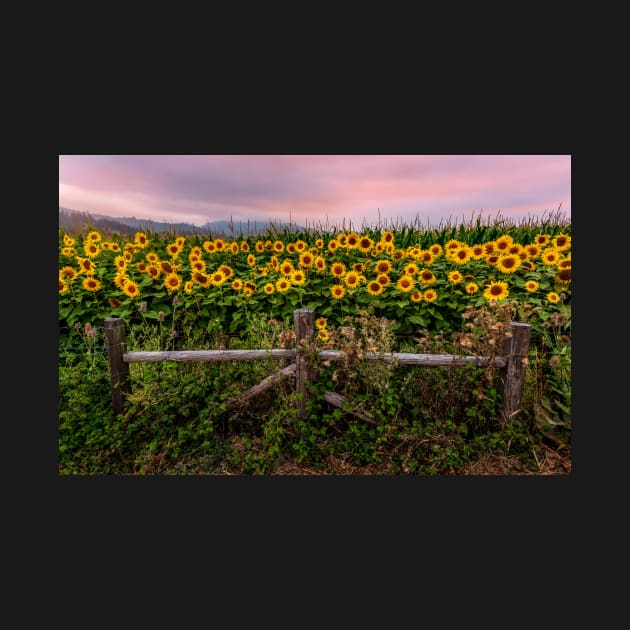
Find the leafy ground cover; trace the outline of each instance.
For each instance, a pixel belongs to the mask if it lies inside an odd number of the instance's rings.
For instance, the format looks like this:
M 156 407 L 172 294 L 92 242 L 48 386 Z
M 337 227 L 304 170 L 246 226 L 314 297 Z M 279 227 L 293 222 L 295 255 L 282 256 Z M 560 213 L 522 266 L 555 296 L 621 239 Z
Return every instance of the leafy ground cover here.
M 360 475 L 364 474 L 483 475 L 553 475 L 571 472 L 571 224 L 558 217 L 545 223 L 448 226 L 430 232 L 408 226 L 321 231 L 269 233 L 268 238 L 156 235 L 137 233 L 132 240 L 87 229 L 82 234 L 59 233 L 59 474 L 183 474 Z M 113 414 L 102 321 L 117 316 L 126 322 L 128 350 L 302 348 L 317 367 L 318 378 L 309 388 L 303 417 L 296 414 L 296 395 L 290 381 L 280 382 L 242 406 L 233 404 L 244 391 L 282 368 L 277 361 L 130 364 L 133 388 L 124 414 Z M 508 423 L 501 421 L 501 397 L 495 369 L 453 367 L 430 369 L 366 360 L 367 353 L 403 352 L 500 356 L 508 324 L 513 320 L 531 324 L 531 339 L 521 413 Z M 308 343 L 295 337 L 292 314 L 297 307 L 312 307 L 317 314 L 315 338 Z M 342 361 L 318 361 L 317 352 L 324 349 L 343 350 Z M 323 400 L 326 390 L 343 396 L 347 404 L 340 409 Z

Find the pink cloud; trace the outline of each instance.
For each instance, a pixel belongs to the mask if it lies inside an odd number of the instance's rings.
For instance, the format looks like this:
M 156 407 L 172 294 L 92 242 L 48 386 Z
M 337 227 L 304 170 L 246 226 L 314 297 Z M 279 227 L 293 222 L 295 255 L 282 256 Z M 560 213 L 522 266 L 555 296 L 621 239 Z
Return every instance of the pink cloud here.
M 474 209 L 493 214 L 500 210 L 503 216 L 526 216 L 557 208 L 559 204 L 570 214 L 570 156 L 291 156 L 59 156 L 60 205 L 115 216 L 134 216 L 159 220 L 188 221 L 198 224 L 221 218 L 265 220 L 288 220 L 289 212 L 294 222 L 323 220 L 327 216 L 333 224 L 339 217 L 372 223 L 385 214 L 411 218 L 421 214 L 437 221 L 439 217 L 460 216 Z

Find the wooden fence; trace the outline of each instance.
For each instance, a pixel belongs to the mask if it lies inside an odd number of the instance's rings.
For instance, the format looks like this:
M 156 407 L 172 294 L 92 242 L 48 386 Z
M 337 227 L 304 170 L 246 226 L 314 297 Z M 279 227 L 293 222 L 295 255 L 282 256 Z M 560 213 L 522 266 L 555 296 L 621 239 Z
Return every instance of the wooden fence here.
M 276 359 L 293 360 L 293 362 L 249 389 L 237 398 L 229 402 L 229 406 L 237 406 L 281 381 L 294 377 L 296 393 L 303 395 L 295 397 L 298 415 L 303 416 L 308 383 L 317 379 L 316 367 L 311 364 L 307 355 L 300 349 L 208 350 L 126 352 L 125 320 L 118 318 L 106 318 L 104 327 L 107 345 L 113 408 L 116 413 L 122 413 L 125 408 L 125 396 L 131 392 L 129 363 L 169 361 L 185 362 Z M 365 353 L 366 360 L 382 360 L 403 365 L 418 365 L 428 367 L 463 365 L 486 366 L 490 363 L 500 369 L 500 384 L 503 401 L 503 421 L 509 420 L 519 412 L 526 371 L 524 359 L 528 356 L 530 325 L 523 323 L 511 323 L 504 343 L 503 356 L 487 357 L 440 354 L 388 353 Z M 315 314 L 313 309 L 302 308 L 294 311 L 294 324 L 297 341 L 304 340 L 309 344 L 315 339 Z M 325 392 L 324 399 L 336 407 L 344 407 L 346 400 L 335 392 Z M 343 356 L 341 351 L 325 350 L 318 353 L 321 359 L 337 360 Z M 353 413 L 367 421 L 372 421 L 368 413 L 357 407 Z

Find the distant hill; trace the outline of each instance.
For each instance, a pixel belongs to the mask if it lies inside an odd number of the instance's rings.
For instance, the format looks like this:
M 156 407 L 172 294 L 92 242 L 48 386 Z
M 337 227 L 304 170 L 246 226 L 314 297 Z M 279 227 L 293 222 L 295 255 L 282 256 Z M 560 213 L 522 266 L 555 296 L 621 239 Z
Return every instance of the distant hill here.
M 279 222 L 242 221 L 232 222 L 223 220 L 208 222 L 200 227 L 187 223 L 174 223 L 160 222 L 132 217 L 114 217 L 66 208 L 59 206 L 59 228 L 67 232 L 76 234 L 88 229 L 94 229 L 107 234 L 116 233 L 127 236 L 133 236 L 137 230 L 155 234 L 192 235 L 209 235 L 213 237 L 220 236 L 234 238 L 253 236 L 268 232 L 272 227 L 277 230 L 282 231 L 286 229 L 293 231 L 301 231 L 306 229 L 298 225 Z

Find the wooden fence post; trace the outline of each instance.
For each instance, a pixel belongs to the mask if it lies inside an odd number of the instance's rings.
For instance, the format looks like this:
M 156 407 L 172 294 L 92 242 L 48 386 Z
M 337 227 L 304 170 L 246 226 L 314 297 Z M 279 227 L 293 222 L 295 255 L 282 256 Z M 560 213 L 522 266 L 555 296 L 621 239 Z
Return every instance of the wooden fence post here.
M 523 323 L 511 323 L 509 329 L 510 335 L 506 335 L 504 346 L 504 355 L 506 359 L 506 365 L 501 371 L 503 403 L 503 421 L 506 422 L 512 419 L 521 409 L 521 398 L 525 380 L 530 336 L 530 325 Z
M 297 411 L 298 417 L 303 417 L 305 408 L 305 401 L 307 394 L 306 383 L 312 381 L 314 377 L 314 370 L 308 359 L 299 348 L 300 344 L 305 343 L 310 346 L 314 339 L 314 322 L 315 318 L 313 309 L 307 308 L 302 308 L 294 311 L 294 322 L 298 351 L 296 355 L 296 370 L 295 383 L 297 398 Z
M 105 318 L 104 330 L 107 342 L 107 349 L 109 362 L 110 380 L 113 407 L 116 414 L 123 413 L 125 404 L 124 397 L 125 394 L 131 393 L 131 383 L 129 371 L 129 364 L 123 360 L 123 355 L 126 351 L 126 342 L 125 323 L 123 319 L 119 318 Z

